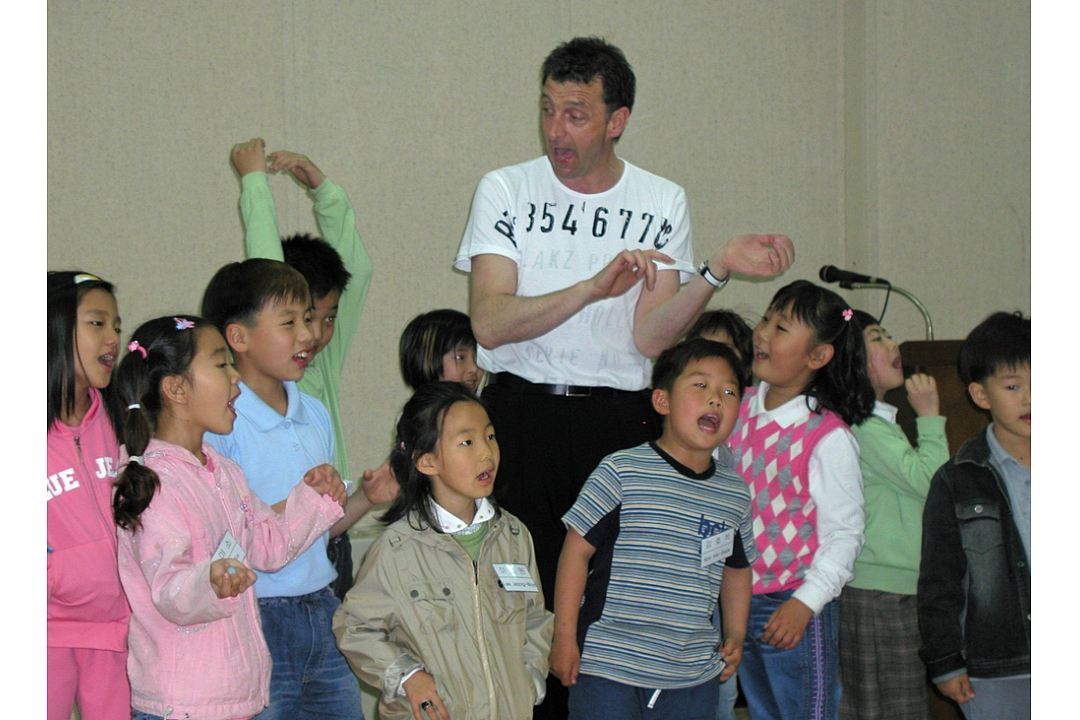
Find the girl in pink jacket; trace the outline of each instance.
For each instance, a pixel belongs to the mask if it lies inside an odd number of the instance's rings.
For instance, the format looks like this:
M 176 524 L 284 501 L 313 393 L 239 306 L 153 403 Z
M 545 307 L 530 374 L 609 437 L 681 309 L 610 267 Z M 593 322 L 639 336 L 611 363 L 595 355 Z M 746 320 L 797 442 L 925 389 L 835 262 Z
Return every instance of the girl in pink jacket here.
M 271 660 L 262 635 L 254 592 L 246 592 L 257 578 L 252 569 L 275 572 L 305 550 L 341 516 L 346 490 L 331 465 L 316 467 L 293 489 L 279 515 L 250 491 L 239 467 L 203 443 L 204 432 L 230 433 L 236 416 L 233 405 L 240 392 L 225 340 L 214 327 L 193 316 L 159 318 L 143 324 L 135 333 L 117 373 L 116 392 L 124 405 L 122 470 L 112 504 L 119 533 L 119 570 L 131 607 L 129 671 L 134 718 L 189 718 L 228 720 L 256 715 L 268 704 Z
M 116 567 L 116 530 L 111 518 L 110 504 L 119 448 L 100 390 L 109 385 L 119 346 L 120 322 L 111 284 L 85 272 L 48 272 L 47 586 L 48 720 L 68 720 L 76 700 L 84 720 L 120 720 L 128 718 L 130 697 L 126 672 L 128 609 Z

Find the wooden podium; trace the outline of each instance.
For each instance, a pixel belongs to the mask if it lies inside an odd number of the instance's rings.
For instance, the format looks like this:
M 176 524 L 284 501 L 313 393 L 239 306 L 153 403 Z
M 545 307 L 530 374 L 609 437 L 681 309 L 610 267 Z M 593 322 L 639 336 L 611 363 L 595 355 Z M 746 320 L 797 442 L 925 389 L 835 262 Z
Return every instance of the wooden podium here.
M 905 378 L 918 371 L 935 377 L 939 393 L 941 412 L 947 419 L 946 428 L 950 456 L 955 454 L 962 444 L 984 430 L 989 423 L 989 414 L 976 406 L 970 399 L 966 386 L 960 378 L 957 366 L 958 356 L 963 340 L 942 340 L 938 341 L 908 341 L 900 345 Z M 897 421 L 914 446 L 917 440 L 915 414 L 906 398 L 906 390 L 902 387 L 886 393 L 886 402 L 898 408 Z M 963 716 L 958 706 L 951 700 L 943 696 L 931 682 L 929 693 L 932 720 L 963 720 Z

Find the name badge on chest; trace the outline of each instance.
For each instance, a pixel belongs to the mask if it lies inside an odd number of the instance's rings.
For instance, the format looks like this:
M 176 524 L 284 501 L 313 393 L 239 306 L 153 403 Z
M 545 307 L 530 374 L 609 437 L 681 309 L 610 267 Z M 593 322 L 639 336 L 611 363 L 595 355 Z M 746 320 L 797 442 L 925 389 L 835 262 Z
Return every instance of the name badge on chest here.
M 701 567 L 703 568 L 727 559 L 733 553 L 735 529 L 727 529 L 712 535 L 701 540 Z
M 221 559 L 234 559 L 242 563 L 246 556 L 246 551 L 238 542 L 230 531 L 226 530 L 222 540 L 211 558 L 211 562 Z
M 539 590 L 526 566 L 520 563 L 502 563 L 500 564 L 493 564 L 493 568 L 499 578 L 500 584 L 505 591 L 512 592 L 538 592 Z

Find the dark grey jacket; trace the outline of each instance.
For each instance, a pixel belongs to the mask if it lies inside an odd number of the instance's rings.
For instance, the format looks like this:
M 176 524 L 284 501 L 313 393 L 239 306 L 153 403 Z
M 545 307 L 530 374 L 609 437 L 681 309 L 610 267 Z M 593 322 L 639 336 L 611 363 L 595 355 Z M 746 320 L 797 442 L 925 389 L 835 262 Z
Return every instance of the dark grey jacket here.
M 938 470 L 932 481 L 923 514 L 922 556 L 918 586 L 918 613 L 922 644 L 920 655 L 927 665 L 932 680 L 966 669 L 970 677 L 990 678 L 1030 673 L 1031 601 L 1031 577 L 1027 557 L 1012 515 L 1003 481 L 991 463 L 991 452 L 984 432 L 963 445 L 956 456 Z

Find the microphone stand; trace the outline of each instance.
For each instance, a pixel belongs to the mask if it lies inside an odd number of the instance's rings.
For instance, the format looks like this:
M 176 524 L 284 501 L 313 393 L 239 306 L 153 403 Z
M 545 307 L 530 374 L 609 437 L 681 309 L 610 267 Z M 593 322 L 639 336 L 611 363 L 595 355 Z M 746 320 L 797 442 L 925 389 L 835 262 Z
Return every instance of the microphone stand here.
M 875 289 L 890 290 L 899 294 L 905 297 L 915 305 L 922 315 L 925 323 L 926 333 L 926 340 L 930 341 L 934 340 L 934 332 L 931 317 L 923 304 L 912 294 L 904 289 L 897 286 L 881 283 L 848 283 L 840 282 L 840 287 L 847 289 Z

